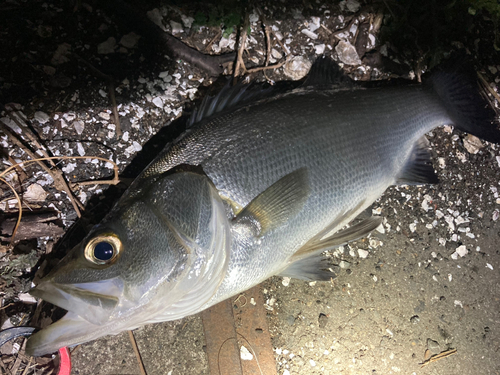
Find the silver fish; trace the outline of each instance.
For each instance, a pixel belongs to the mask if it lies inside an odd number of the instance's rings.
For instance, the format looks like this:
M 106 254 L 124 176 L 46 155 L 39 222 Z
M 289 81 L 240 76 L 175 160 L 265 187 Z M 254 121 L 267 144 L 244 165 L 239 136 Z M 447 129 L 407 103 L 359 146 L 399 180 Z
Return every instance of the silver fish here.
M 26 352 L 39 355 L 151 323 L 177 319 L 196 313 L 245 290 L 274 275 L 283 275 L 310 280 L 329 280 L 332 276 L 322 252 L 366 235 L 380 224 L 380 218 L 369 218 L 347 228 L 342 229 L 368 207 L 391 185 L 433 183 L 438 182 L 426 147 L 424 134 L 441 125 L 451 124 L 488 141 L 500 143 L 500 132 L 494 127 L 495 113 L 483 100 L 474 82 L 457 69 L 436 71 L 423 85 L 403 85 L 364 89 L 346 81 L 332 60 L 322 58 L 316 62 L 303 86 L 284 93 L 262 92 L 264 98 L 258 99 L 259 90 L 236 87 L 206 102 L 193 117 L 193 124 L 181 138 L 170 144 L 139 176 L 104 220 L 91 231 L 31 293 L 69 311 L 62 319 L 32 336 L 28 341 Z

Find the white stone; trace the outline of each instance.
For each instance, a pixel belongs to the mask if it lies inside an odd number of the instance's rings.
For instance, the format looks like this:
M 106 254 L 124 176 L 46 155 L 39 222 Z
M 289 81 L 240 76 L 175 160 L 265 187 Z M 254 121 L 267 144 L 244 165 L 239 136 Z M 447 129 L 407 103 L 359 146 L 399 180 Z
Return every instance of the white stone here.
M 138 142 L 134 141 L 133 142 L 133 146 L 135 151 L 137 151 L 137 152 L 142 150 L 142 147 Z
M 23 195 L 23 198 L 30 202 L 44 202 L 48 194 L 40 185 L 35 183 L 36 184 L 31 184 Z
M 348 42 L 342 40 L 336 45 L 335 49 L 338 55 L 340 61 L 348 65 L 361 65 L 361 61 L 354 46 Z
M 367 258 L 367 255 L 368 257 L 369 252 L 363 249 L 358 249 L 358 254 L 360 258 Z
M 85 124 L 84 123 L 84 122 L 80 120 L 77 120 L 73 122 L 73 124 L 74 128 L 78 135 L 81 135 L 83 133 Z
M 308 37 L 314 40 L 318 38 L 318 35 L 313 32 L 312 32 L 308 29 L 304 29 L 300 31 Z
M 77 142 L 77 151 L 80 156 L 85 156 L 85 149 L 84 149 L 82 144 L 79 142 Z
M 253 360 L 253 356 L 250 352 L 245 346 L 241 346 L 240 351 L 240 356 L 242 360 Z

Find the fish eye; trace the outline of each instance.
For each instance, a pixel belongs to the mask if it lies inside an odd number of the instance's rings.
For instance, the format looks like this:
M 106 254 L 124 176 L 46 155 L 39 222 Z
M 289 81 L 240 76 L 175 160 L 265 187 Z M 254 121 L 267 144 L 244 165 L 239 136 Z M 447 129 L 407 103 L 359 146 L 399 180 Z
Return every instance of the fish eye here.
M 85 248 L 85 255 L 86 259 L 95 264 L 100 265 L 106 265 L 114 263 L 118 258 L 121 252 L 122 246 L 120 239 L 114 234 L 103 234 L 98 236 L 91 239 L 87 244 Z

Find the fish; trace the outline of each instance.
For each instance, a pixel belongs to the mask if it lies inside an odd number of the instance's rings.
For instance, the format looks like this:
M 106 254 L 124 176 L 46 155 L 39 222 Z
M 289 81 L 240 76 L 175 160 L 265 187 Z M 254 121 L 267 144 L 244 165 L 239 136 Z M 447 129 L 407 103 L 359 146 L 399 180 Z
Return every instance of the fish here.
M 460 64 L 452 64 L 450 68 L 438 68 L 421 84 L 383 84 L 378 87 L 366 87 L 347 78 L 332 58 L 317 58 L 303 84 L 286 90 L 240 84 L 224 88 L 218 96 L 206 98 L 190 118 L 186 132 L 171 143 L 143 170 L 103 220 L 92 229 L 30 293 L 68 311 L 63 318 L 31 336 L 27 342 L 26 353 L 38 356 L 152 323 L 179 319 L 202 311 L 217 303 L 244 291 L 275 275 L 326 282 L 335 276 L 324 252 L 368 235 L 381 224 L 381 217 L 358 218 L 391 185 L 438 183 L 425 134 L 438 126 L 450 125 L 490 142 L 500 143 L 497 114 L 481 94 L 474 75 Z

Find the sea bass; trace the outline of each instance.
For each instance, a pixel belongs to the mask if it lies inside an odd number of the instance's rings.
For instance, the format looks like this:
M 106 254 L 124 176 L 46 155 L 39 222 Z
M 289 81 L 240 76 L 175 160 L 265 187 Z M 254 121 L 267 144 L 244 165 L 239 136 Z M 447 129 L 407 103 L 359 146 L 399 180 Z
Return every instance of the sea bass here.
M 238 85 L 203 103 L 184 135 L 167 146 L 133 183 L 105 219 L 92 230 L 31 293 L 69 311 L 62 319 L 37 333 L 28 340 L 26 351 L 33 355 L 41 355 L 150 323 L 178 319 L 201 311 L 221 301 L 244 291 L 274 275 L 281 275 L 310 280 L 329 280 L 333 275 L 323 255 L 325 251 L 367 235 L 381 223 L 380 218 L 369 218 L 342 229 L 368 207 L 391 185 L 435 183 L 437 179 L 427 149 L 425 133 L 439 126 L 449 124 L 491 142 L 500 143 L 500 132 L 495 128 L 496 115 L 481 96 L 474 80 L 458 69 L 437 71 L 423 84 L 361 88 L 342 76 L 339 68 L 328 58 L 319 58 L 301 87 L 286 92 L 260 91 Z

